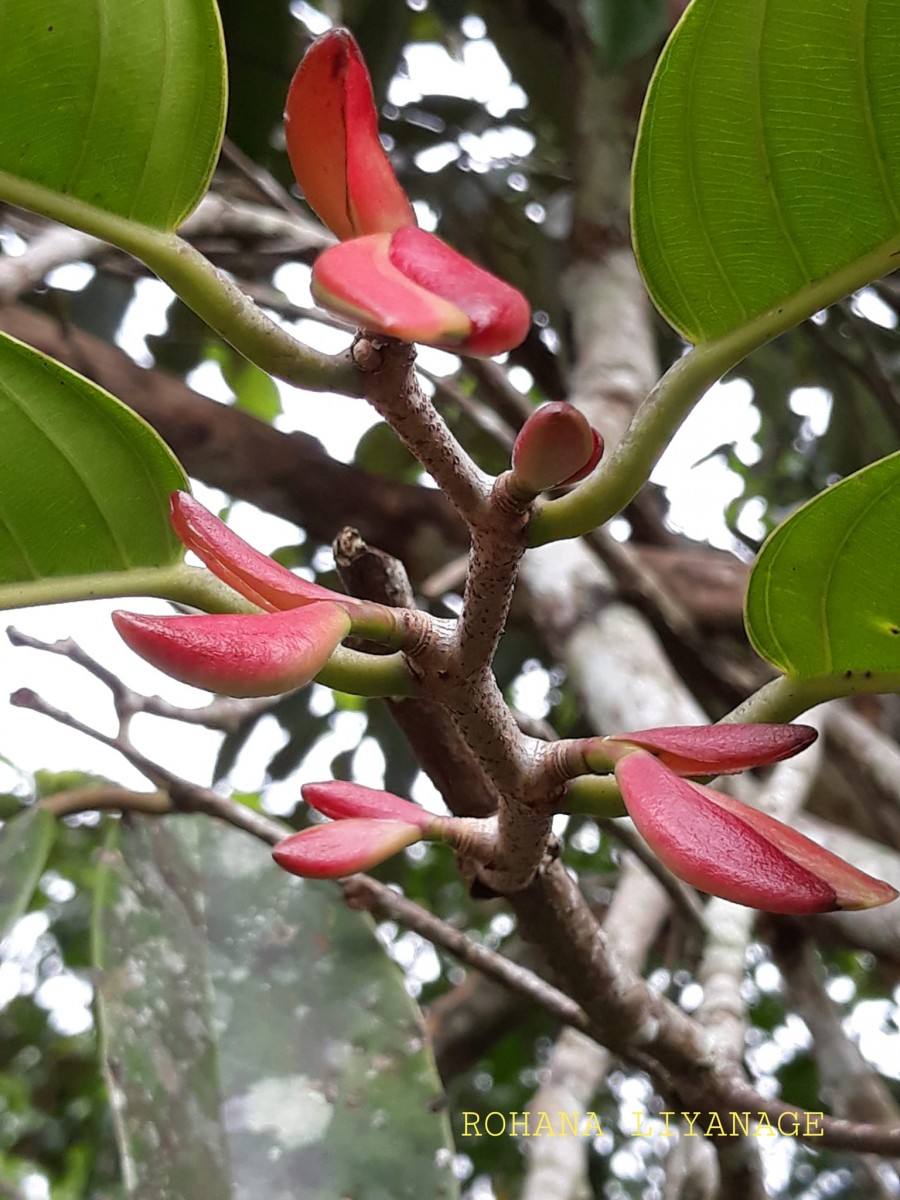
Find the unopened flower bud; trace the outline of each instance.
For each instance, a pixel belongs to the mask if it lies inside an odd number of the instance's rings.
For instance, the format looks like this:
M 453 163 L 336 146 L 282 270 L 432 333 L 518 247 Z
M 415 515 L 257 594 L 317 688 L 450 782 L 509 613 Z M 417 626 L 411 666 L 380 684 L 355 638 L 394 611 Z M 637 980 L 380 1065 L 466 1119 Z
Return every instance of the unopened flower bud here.
M 421 839 L 421 831 L 414 825 L 398 820 L 348 819 L 311 827 L 287 838 L 276 845 L 272 852 L 274 860 L 286 871 L 299 876 L 318 879 L 339 878 L 371 869 Z
M 591 472 L 600 461 L 604 448 L 603 440 L 577 408 L 567 402 L 550 402 L 536 409 L 521 428 L 513 446 L 512 463 L 514 479 L 525 492 L 535 495 L 552 488 L 577 482 Z

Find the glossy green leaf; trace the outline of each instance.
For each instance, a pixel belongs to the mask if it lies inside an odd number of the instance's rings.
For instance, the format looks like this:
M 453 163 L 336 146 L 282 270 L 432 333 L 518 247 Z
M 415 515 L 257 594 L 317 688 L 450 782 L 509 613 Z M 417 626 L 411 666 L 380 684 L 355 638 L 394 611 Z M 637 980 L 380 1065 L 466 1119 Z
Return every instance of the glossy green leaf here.
M 218 155 L 225 114 L 226 87 L 224 51 L 215 0 L 29 0 L 0 2 L 0 44 L 4 60 L 0 78 L 0 170 L 157 229 L 175 229 L 203 196 Z
M 35 806 L 20 813 L 4 823 L 0 829 L 0 938 L 6 935 L 15 922 L 28 908 L 34 891 L 43 872 L 55 838 L 56 820 L 47 810 Z
M 633 191 L 634 240 L 639 263 L 651 295 L 665 317 L 693 343 L 714 340 L 768 312 L 778 316 L 769 336 L 893 268 L 900 248 L 900 8 L 894 0 L 693 0 L 660 60 L 646 101 L 634 164 Z
M 370 918 L 347 909 L 335 887 L 292 879 L 273 866 L 267 847 L 246 835 L 203 818 L 174 817 L 122 827 L 117 850 L 107 866 L 109 884 L 95 924 L 102 972 L 98 985 L 108 1072 L 115 1081 L 120 1133 L 142 1186 L 131 1193 L 145 1200 L 169 1200 L 173 1196 L 213 1195 L 224 1200 L 338 1200 L 351 1195 L 373 1200 L 450 1200 L 457 1195 L 446 1117 L 439 1112 L 441 1088 L 425 1043 L 420 1014 L 406 993 L 401 976 L 377 942 Z M 166 1064 L 179 1062 L 179 1097 L 198 1096 L 193 1110 L 168 1092 Z M 190 1150 L 195 1135 L 212 1183 L 202 1192 Z
M 813 678 L 854 673 L 900 673 L 900 560 L 895 552 L 900 519 L 900 454 L 895 454 L 856 473 L 817 496 L 788 519 L 768 538 L 753 567 L 746 602 L 746 623 L 749 637 L 760 655 L 789 675 Z
M 182 549 L 168 522 L 168 493 L 188 487 L 184 472 L 156 433 L 140 418 L 100 388 L 51 359 L 6 336 L 0 334 L 0 474 L 4 482 L 0 498 L 0 606 L 33 602 L 27 589 L 10 587 L 64 576 L 80 576 L 167 565 L 180 561 Z

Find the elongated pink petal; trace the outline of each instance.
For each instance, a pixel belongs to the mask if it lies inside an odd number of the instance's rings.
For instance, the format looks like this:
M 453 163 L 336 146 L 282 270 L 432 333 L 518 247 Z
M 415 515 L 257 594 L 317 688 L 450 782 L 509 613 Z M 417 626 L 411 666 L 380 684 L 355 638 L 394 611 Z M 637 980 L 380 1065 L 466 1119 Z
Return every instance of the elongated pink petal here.
M 309 878 L 339 878 L 370 869 L 421 839 L 421 834 L 416 826 L 397 820 L 348 819 L 309 828 L 287 838 L 274 847 L 272 854 L 277 864 L 290 873 Z
M 396 232 L 390 241 L 390 260 L 405 277 L 462 310 L 471 322 L 471 330 L 462 347 L 466 354 L 489 357 L 513 349 L 523 341 L 530 327 L 531 311 L 528 302 L 521 292 L 478 266 L 433 235 L 415 227 L 406 227 Z
M 414 825 L 424 831 L 434 824 L 435 817 L 417 805 L 390 793 L 350 782 L 340 781 L 304 783 L 301 788 L 303 799 L 320 813 L 333 819 L 364 818 L 401 820 Z
M 899 892 L 890 884 L 872 877 L 804 835 L 758 809 L 745 805 L 726 794 L 697 783 L 690 783 L 706 799 L 738 817 L 774 843 L 797 863 L 827 881 L 835 890 L 840 908 L 844 910 L 857 910 L 880 906 L 896 899 Z
M 269 557 L 254 549 L 188 493 L 176 492 L 170 496 L 170 517 L 173 528 L 184 545 L 196 554 L 216 576 L 250 601 L 267 610 L 286 610 L 321 601 L 332 601 L 347 607 L 358 606 L 359 601 L 303 579 Z
M 350 318 L 366 328 L 403 340 L 460 349 L 472 331 L 471 323 L 463 310 L 413 282 L 391 262 L 389 255 L 391 234 L 358 238 L 329 248 L 320 254 L 313 267 L 312 292 L 318 302 L 327 309 Z
M 472 355 L 491 356 L 513 348 L 525 338 L 530 324 L 530 308 L 521 293 L 468 260 L 434 236 L 416 228 L 403 228 L 395 233 L 359 238 L 327 249 L 317 258 L 312 275 L 312 293 L 323 307 L 350 318 L 369 329 L 411 342 L 417 342 Z
M 732 901 L 766 911 L 806 915 L 839 909 L 870 907 L 887 902 L 898 895 L 893 888 L 866 875 L 779 822 L 726 796 L 682 779 L 644 750 L 627 754 L 615 767 L 625 804 L 640 833 L 665 865 L 692 886 Z
M 286 612 L 254 615 L 150 616 L 119 611 L 111 614 L 116 629 L 131 649 L 162 671 L 183 682 L 226 695 L 241 697 L 276 695 L 303 686 L 314 678 L 350 629 L 350 620 L 343 608 L 331 603 L 319 603 Z
M 603 441 L 579 410 L 566 402 L 551 402 L 540 407 L 528 418 L 517 436 L 512 453 L 512 464 L 515 477 L 528 490 L 536 494 L 563 484 L 573 483 L 586 476 L 599 462 L 603 452 Z
M 649 751 L 679 775 L 728 774 L 763 765 L 773 764 L 797 754 L 815 741 L 818 732 L 811 726 L 791 724 L 717 724 L 701 726 L 663 727 L 613 735 L 599 740 L 598 751 L 602 754 L 605 743 L 626 743 Z
M 291 81 L 286 104 L 285 123 L 287 149 L 294 174 L 309 203 L 323 221 L 341 240 L 372 233 L 388 232 L 415 223 L 414 213 L 381 145 L 370 77 L 354 37 L 345 29 L 335 29 L 319 37 L 308 50 Z

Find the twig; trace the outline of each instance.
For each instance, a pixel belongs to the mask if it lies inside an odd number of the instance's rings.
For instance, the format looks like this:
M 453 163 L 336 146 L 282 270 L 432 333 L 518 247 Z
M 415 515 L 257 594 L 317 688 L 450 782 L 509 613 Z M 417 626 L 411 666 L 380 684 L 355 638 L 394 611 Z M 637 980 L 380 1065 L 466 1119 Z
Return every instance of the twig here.
M 177 706 L 159 696 L 145 696 L 127 687 L 120 678 L 90 656 L 73 639 L 61 639 L 50 644 L 9 626 L 7 636 L 14 646 L 31 648 L 64 657 L 81 666 L 110 690 L 116 712 L 120 722 L 120 731 L 124 732 L 134 715 L 143 713 L 227 733 L 234 732 L 246 721 L 261 715 L 271 707 L 273 700 L 269 697 L 258 699 L 239 699 L 228 697 L 216 697 L 205 705 L 195 708 Z
M 246 179 L 250 181 L 264 200 L 268 200 L 278 208 L 292 215 L 302 215 L 302 209 L 287 190 L 278 182 L 270 172 L 261 167 L 241 150 L 230 137 L 224 136 L 221 148 L 222 157 L 234 165 Z
M 420 386 L 413 365 L 414 351 L 410 345 L 363 333 L 352 348 L 353 361 L 363 374 L 365 398 L 393 429 L 406 447 L 429 473 L 457 510 L 461 517 L 468 522 L 483 511 L 488 495 L 488 479 L 477 467 L 450 430 Z

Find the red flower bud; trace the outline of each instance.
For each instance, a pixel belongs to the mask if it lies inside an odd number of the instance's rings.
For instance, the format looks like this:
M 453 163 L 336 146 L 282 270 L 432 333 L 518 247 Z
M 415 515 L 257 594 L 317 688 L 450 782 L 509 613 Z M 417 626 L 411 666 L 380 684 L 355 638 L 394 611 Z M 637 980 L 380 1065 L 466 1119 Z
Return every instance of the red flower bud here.
M 415 225 L 415 216 L 380 142 L 370 76 L 355 39 L 346 29 L 335 29 L 319 37 L 307 51 L 292 80 L 287 97 L 285 123 L 287 149 L 294 174 L 309 203 L 324 223 L 342 240 L 373 233 L 393 231 L 405 225 Z
M 332 603 L 316 603 L 285 612 L 256 615 L 149 616 L 119 611 L 111 615 L 117 630 L 129 647 L 159 669 L 180 681 L 223 694 L 239 697 L 275 695 L 295 689 L 313 680 L 350 629 L 350 619 L 342 607 Z
M 734 773 L 747 769 L 779 762 L 800 752 L 815 741 L 818 732 L 812 727 L 792 724 L 715 724 L 717 725 L 665 727 L 612 735 L 596 740 L 596 756 L 601 761 L 620 756 L 630 746 L 647 750 L 678 775 L 714 775 Z M 590 763 L 592 754 L 585 755 Z
M 339 878 L 370 869 L 421 839 L 420 831 L 416 826 L 398 820 L 349 819 L 312 827 L 286 838 L 273 848 L 273 859 L 285 870 L 292 874 L 312 878 Z
M 359 601 L 303 579 L 270 558 L 254 549 L 186 492 L 175 492 L 170 495 L 170 515 L 173 528 L 184 545 L 196 554 L 217 577 L 253 603 L 266 610 L 285 610 L 325 600 L 348 606 L 359 606 Z
M 862 909 L 888 903 L 899 894 L 892 886 L 869 876 L 777 820 L 722 793 L 677 777 L 670 769 L 646 751 L 632 751 L 616 763 L 616 774 L 627 809 L 640 833 L 665 865 L 693 887 L 731 901 L 770 912 L 807 915 L 840 909 Z
M 528 418 L 517 436 L 512 453 L 512 465 L 515 478 L 526 491 L 535 494 L 559 486 L 577 482 L 591 472 L 600 461 L 604 448 L 603 440 L 578 409 L 566 402 L 552 402 L 541 406 Z
M 482 269 L 431 234 L 410 226 L 393 233 L 359 238 L 324 250 L 313 267 L 312 291 L 321 306 L 351 318 L 369 329 L 410 342 L 418 342 L 477 356 L 492 356 L 514 348 L 526 337 L 530 322 L 530 308 L 523 294 Z
M 301 788 L 303 799 L 312 807 L 324 815 L 336 820 L 359 818 L 398 820 L 414 825 L 424 832 L 434 825 L 438 818 L 420 807 L 391 793 L 344 781 L 327 781 L 303 784 Z

